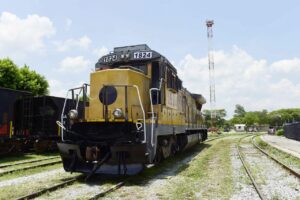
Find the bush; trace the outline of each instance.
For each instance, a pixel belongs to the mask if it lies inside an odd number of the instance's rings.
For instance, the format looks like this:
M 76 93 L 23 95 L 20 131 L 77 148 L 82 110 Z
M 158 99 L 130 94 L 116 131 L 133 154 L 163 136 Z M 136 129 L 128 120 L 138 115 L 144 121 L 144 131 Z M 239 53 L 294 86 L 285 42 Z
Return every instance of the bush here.
M 283 133 L 283 129 L 278 129 L 280 130 L 277 130 L 275 134 L 278 136 L 282 136 L 284 132 Z

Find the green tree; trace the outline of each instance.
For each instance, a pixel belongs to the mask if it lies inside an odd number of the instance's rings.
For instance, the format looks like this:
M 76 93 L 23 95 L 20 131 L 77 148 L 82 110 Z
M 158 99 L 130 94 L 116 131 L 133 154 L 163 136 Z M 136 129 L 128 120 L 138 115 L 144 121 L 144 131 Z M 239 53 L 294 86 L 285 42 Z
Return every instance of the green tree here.
M 245 121 L 244 117 L 235 116 L 229 120 L 230 124 L 233 126 L 235 124 L 244 124 L 245 122 Z
M 235 107 L 234 114 L 235 112 L 234 116 L 237 117 L 244 117 L 246 113 L 245 109 L 244 108 L 244 107 L 239 104 L 238 103 Z
M 21 80 L 20 80 L 18 89 L 32 92 L 34 96 L 40 95 L 44 95 L 48 94 L 48 88 L 49 86 L 47 81 L 44 76 L 41 75 L 37 73 L 33 70 L 31 71 L 27 65 L 23 65 L 25 66 L 20 69 Z
M 48 88 L 49 86 L 47 81 L 44 76 L 41 75 L 32 70 L 32 72 L 27 65 L 19 69 L 17 65 L 13 63 L 13 61 L 8 58 L 4 58 L 6 59 L 0 59 L 0 87 L 4 87 L 7 88 L 27 91 L 32 92 L 33 95 L 43 95 L 48 94 Z
M 219 109 L 217 110 L 216 111 L 216 118 L 214 122 L 213 121 L 214 125 L 215 126 L 219 128 L 224 127 L 226 121 L 225 118 L 227 114 L 225 109 Z M 209 110 L 203 110 L 203 114 L 205 119 L 205 123 L 207 127 L 211 127 L 211 111 Z
M 298 108 L 290 108 L 286 109 L 281 109 L 273 111 L 268 114 L 269 122 L 271 125 L 276 126 L 281 126 L 285 123 L 288 123 L 296 121 L 300 122 L 300 109 Z
M 246 112 L 244 119 L 244 123 L 248 126 L 252 126 L 252 125 L 260 123 L 259 122 L 259 116 L 260 112 L 259 111 L 256 111 L 252 112 Z
M 18 68 L 16 64 L 12 63 L 14 62 L 8 58 L 4 58 L 6 59 L 0 59 L 0 87 L 3 87 L 13 89 L 18 89 L 18 85 L 20 81 L 20 73 Z
M 260 111 L 258 118 L 259 116 L 259 122 L 257 122 L 261 125 L 265 124 L 269 124 L 268 111 L 265 109 L 263 109 L 261 113 Z

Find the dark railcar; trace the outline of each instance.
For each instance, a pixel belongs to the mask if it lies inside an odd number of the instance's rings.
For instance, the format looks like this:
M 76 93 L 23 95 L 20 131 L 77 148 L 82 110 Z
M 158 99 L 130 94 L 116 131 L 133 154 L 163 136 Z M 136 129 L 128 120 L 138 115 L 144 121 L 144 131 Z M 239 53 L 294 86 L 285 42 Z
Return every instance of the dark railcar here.
M 28 92 L 15 90 L 0 87 L 0 154 L 4 154 L 13 151 L 20 151 L 20 143 L 17 139 L 14 134 L 14 128 L 16 124 L 16 118 L 19 113 L 15 109 L 16 104 L 20 99 L 30 97 L 32 93 Z
M 23 91 L 14 90 L 0 87 L 0 137 L 3 138 L 7 138 L 12 137 L 14 130 L 13 130 L 15 123 L 16 115 L 19 112 L 15 112 L 15 106 L 17 101 L 25 97 L 27 97 L 26 98 L 31 96 L 31 93 Z
M 18 101 L 15 109 L 21 114 L 17 116 L 15 130 L 17 136 L 21 137 L 26 136 L 27 140 L 32 144 L 27 147 L 29 148 L 34 146 L 36 151 L 41 151 L 52 150 L 56 148 L 56 143 L 59 139 L 60 130 L 55 121 L 60 121 L 63 108 L 65 102 L 65 98 L 56 97 L 50 96 L 41 96 L 39 97 L 23 98 Z M 75 102 L 71 100 L 67 100 L 66 104 L 66 108 L 72 106 Z M 83 110 L 81 102 L 79 103 L 79 110 Z M 82 114 L 79 112 L 80 116 Z

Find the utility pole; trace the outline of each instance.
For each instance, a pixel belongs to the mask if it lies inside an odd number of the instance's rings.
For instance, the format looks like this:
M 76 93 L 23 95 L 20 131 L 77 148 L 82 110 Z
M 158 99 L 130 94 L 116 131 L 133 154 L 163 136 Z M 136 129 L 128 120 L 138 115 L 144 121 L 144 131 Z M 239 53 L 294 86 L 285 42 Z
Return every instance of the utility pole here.
M 208 57 L 209 73 L 210 91 L 210 100 L 211 118 L 211 127 L 214 127 L 214 123 L 216 119 L 216 105 L 215 88 L 214 69 L 214 60 L 213 49 L 212 45 L 213 31 L 212 27 L 214 23 L 214 21 L 212 20 L 207 20 L 206 23 L 207 29 L 208 47 Z

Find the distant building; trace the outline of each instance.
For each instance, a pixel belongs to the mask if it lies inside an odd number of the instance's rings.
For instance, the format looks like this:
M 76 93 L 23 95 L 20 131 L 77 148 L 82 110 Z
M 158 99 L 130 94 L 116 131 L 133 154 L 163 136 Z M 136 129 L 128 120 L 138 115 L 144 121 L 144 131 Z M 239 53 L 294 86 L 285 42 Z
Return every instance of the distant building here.
M 257 124 L 253 124 L 255 125 L 247 126 L 246 129 L 248 132 L 265 132 L 269 131 L 269 129 L 270 125 L 268 124 L 259 125 Z
M 244 124 L 235 124 L 234 127 L 235 127 L 235 131 L 240 132 L 241 132 L 245 131 L 246 125 Z

